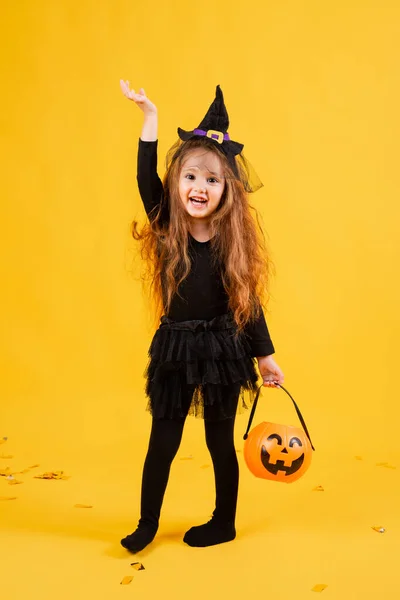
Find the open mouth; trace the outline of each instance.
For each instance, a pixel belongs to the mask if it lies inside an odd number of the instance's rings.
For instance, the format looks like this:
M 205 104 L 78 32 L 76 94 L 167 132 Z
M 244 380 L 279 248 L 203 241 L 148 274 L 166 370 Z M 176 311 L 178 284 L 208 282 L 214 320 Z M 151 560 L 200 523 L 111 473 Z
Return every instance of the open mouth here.
M 193 197 L 192 197 L 189 199 L 192 204 L 197 206 L 201 206 L 207 204 L 207 200 L 199 198 Z

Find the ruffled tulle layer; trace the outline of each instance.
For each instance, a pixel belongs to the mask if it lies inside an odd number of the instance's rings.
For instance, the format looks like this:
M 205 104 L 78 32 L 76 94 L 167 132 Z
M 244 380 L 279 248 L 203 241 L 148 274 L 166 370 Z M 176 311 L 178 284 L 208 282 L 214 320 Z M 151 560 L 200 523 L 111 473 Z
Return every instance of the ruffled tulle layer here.
M 188 414 L 212 420 L 228 418 L 250 407 L 256 394 L 258 376 L 255 369 L 255 362 L 250 353 L 250 347 L 244 335 L 235 336 L 236 326 L 230 315 L 223 315 L 208 321 L 199 320 L 176 322 L 164 316 L 149 348 L 149 361 L 146 371 L 146 393 L 149 399 L 147 408 L 155 418 L 178 418 Z

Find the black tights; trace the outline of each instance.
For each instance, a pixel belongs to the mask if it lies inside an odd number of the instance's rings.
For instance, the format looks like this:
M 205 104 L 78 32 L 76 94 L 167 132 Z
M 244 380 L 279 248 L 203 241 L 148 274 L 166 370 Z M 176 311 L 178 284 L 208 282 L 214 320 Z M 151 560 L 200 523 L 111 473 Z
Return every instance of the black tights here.
M 179 448 L 186 418 L 176 419 L 153 419 L 149 445 L 143 471 L 141 503 L 141 518 L 139 524 L 153 529 L 157 529 L 163 500 L 168 481 L 171 464 Z M 234 429 L 235 417 L 218 421 L 204 420 L 206 443 L 212 459 L 214 469 L 216 496 L 216 505 L 213 515 L 215 520 L 224 523 L 235 521 L 238 487 L 239 472 L 237 458 L 234 445 Z M 239 396 L 237 387 L 228 391 Z

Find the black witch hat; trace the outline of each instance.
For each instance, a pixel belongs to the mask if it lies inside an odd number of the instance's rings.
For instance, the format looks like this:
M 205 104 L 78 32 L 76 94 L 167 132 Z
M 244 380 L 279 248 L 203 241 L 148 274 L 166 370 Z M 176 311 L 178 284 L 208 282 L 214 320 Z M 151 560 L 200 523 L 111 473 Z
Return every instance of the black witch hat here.
M 240 153 L 244 147 L 243 144 L 230 140 L 229 134 L 227 133 L 229 125 L 229 119 L 222 92 L 219 84 L 216 88 L 216 95 L 205 116 L 198 127 L 192 131 L 188 131 L 178 128 L 178 135 L 184 142 L 190 139 L 194 136 L 207 136 L 221 145 L 221 149 L 227 154 L 234 156 Z
M 181 141 L 185 142 L 191 139 L 199 139 L 207 137 L 214 141 L 222 152 L 226 155 L 236 177 L 241 180 L 247 192 L 253 192 L 262 187 L 262 183 L 249 163 L 245 158 L 242 153 L 244 145 L 238 142 L 231 140 L 228 133 L 229 121 L 228 113 L 225 105 L 222 91 L 219 85 L 216 88 L 215 98 L 203 119 L 197 128 L 190 131 L 186 131 L 178 127 L 178 134 Z M 179 141 L 171 149 L 167 157 L 167 166 L 178 148 L 182 145 Z

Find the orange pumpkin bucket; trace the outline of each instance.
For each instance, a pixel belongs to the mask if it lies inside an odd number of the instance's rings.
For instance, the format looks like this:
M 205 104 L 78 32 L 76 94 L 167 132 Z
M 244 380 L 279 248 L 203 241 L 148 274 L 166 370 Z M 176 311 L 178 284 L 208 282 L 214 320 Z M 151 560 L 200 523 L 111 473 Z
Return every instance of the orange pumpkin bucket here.
M 281 384 L 275 383 L 287 393 L 292 400 L 303 429 L 295 427 L 267 422 L 260 423 L 249 432 L 263 383 L 258 390 L 253 405 L 244 439 L 244 456 L 247 467 L 257 477 L 287 483 L 292 483 L 301 477 L 306 471 L 310 465 L 313 451 L 315 450 L 302 415 L 296 403 L 288 391 Z

